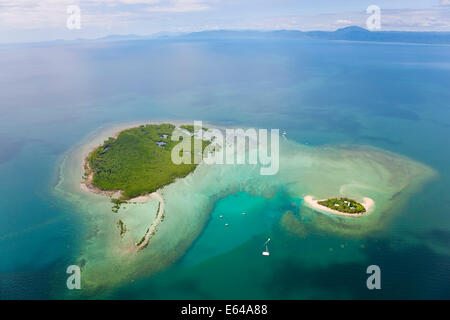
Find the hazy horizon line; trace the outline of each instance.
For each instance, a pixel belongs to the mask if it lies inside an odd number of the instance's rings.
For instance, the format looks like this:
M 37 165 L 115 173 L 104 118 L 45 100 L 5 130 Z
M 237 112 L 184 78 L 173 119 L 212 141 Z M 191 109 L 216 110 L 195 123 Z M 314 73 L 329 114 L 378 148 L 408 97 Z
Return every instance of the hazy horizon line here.
M 167 38 L 199 33 L 210 32 L 258 32 L 265 33 L 289 31 L 294 32 L 299 32 L 307 34 L 310 33 L 331 33 L 350 28 L 359 28 L 371 33 L 383 33 L 390 32 L 416 34 L 450 34 L 450 31 L 444 30 L 421 31 L 413 30 L 398 30 L 394 29 L 384 30 L 372 30 L 356 25 L 350 25 L 344 27 L 326 30 L 311 30 L 291 29 L 287 28 L 283 29 L 265 29 L 249 28 L 241 29 L 237 28 L 235 29 L 231 28 L 217 29 L 205 29 L 193 31 L 160 31 L 146 34 L 142 33 L 113 33 L 102 36 L 92 37 L 83 37 L 72 39 L 56 38 L 47 40 L 25 41 L 12 42 L 10 41 L 0 41 L 0 45 L 6 45 L 34 44 L 56 42 L 69 42 L 84 41 L 107 40 L 107 38 L 120 37 L 127 37 L 146 38 L 144 40 L 149 40 L 167 37 Z

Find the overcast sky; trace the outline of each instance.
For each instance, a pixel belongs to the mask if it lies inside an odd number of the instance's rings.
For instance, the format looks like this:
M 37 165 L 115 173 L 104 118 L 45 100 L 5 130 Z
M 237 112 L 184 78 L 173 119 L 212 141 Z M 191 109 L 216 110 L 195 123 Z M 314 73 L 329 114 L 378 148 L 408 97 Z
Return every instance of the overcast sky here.
M 163 31 L 180 32 L 221 29 L 247 29 L 266 30 L 285 29 L 308 30 L 332 30 L 350 25 L 366 26 L 366 21 L 369 16 L 365 9 L 370 5 L 378 5 L 381 10 L 381 30 L 446 31 L 450 31 L 450 0 L 274 0 L 77 0 L 0 0 L 0 42 L 18 42 L 100 37 L 112 34 L 133 34 L 148 35 Z M 81 30 L 70 30 L 65 26 L 69 15 L 66 8 L 71 5 L 78 5 L 81 10 Z

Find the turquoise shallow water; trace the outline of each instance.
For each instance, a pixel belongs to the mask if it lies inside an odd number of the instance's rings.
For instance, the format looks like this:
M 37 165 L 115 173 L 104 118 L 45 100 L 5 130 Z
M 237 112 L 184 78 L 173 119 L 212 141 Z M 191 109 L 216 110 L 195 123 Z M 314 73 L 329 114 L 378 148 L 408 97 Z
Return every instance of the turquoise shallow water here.
M 180 263 L 190 265 L 203 260 L 225 253 L 255 237 L 266 234 L 269 239 L 270 231 L 274 224 L 278 222 L 285 210 L 290 209 L 289 205 L 296 202 L 281 193 L 269 200 L 261 196 L 253 196 L 247 193 L 241 192 L 237 192 L 217 201 L 204 230 L 182 259 Z M 261 219 L 261 212 L 264 212 L 264 219 Z M 259 251 L 263 251 L 264 247 L 260 246 Z M 297 202 L 302 202 L 299 198 Z
M 0 271 L 0 298 L 290 298 L 449 298 L 450 233 L 449 204 L 450 181 L 448 137 L 450 133 L 449 47 L 276 40 L 229 40 L 204 42 L 135 41 L 94 44 L 48 44 L 0 48 L 0 110 L 0 180 Z M 419 161 L 436 170 L 437 176 L 389 212 L 391 217 L 379 230 L 354 236 L 316 227 L 318 223 L 296 198 L 280 189 L 275 196 L 268 199 L 244 190 L 234 190 L 208 207 L 210 213 L 197 235 L 185 241 L 186 252 L 154 274 L 138 273 L 125 281 L 101 291 L 70 293 L 65 289 L 65 267 L 78 261 L 85 251 L 85 244 L 113 227 L 115 220 L 106 216 L 107 227 L 96 231 L 86 209 L 55 195 L 54 189 L 60 179 L 59 167 L 76 145 L 86 143 L 97 130 L 125 121 L 194 119 L 225 126 L 277 128 L 288 132 L 288 139 L 311 146 L 337 145 L 345 143 L 375 146 Z M 365 267 L 377 263 L 382 269 L 383 289 L 377 293 L 365 289 Z M 261 256 L 261 246 L 270 235 L 270 260 Z M 283 214 L 290 209 L 301 224 Z M 93 212 L 109 205 L 99 200 Z M 229 221 L 229 228 L 222 226 L 220 215 Z

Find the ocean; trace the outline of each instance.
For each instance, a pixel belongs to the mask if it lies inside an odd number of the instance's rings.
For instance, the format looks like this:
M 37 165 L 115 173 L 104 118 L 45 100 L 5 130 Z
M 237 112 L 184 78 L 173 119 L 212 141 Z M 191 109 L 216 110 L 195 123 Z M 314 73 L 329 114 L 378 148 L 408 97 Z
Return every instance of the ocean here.
M 415 299 L 450 298 L 450 196 L 450 106 L 450 46 L 277 39 L 175 40 L 177 39 L 98 42 L 62 42 L 0 46 L 0 206 L 0 299 Z M 246 167 L 228 168 L 200 168 L 184 182 L 176 183 L 165 190 L 168 214 L 154 243 L 132 260 L 121 251 L 110 200 L 76 190 L 82 173 L 80 162 L 87 151 L 125 124 L 152 121 L 190 122 L 194 120 L 223 127 L 279 128 L 288 139 L 281 144 L 280 175 L 265 179 Z M 360 222 L 333 219 L 308 210 L 302 203 L 302 195 L 313 192 L 318 196 L 336 189 L 340 184 L 358 195 L 369 194 L 376 200 L 378 213 Z M 69 291 L 66 286 L 66 266 L 82 263 L 82 291 Z M 381 270 L 381 290 L 367 290 L 368 265 L 379 265 Z M 119 216 L 133 220 L 155 203 L 121 209 Z M 262 256 L 265 241 L 270 237 L 270 257 Z

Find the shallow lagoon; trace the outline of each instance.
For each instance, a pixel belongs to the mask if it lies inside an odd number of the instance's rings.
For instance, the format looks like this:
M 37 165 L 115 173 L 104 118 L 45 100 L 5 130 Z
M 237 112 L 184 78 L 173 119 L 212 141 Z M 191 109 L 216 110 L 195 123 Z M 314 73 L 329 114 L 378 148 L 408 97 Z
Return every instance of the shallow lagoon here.
M 165 219 L 146 249 L 137 253 L 132 248 L 155 217 L 158 204 L 153 201 L 143 204 L 125 204 L 117 217 L 112 211 L 108 197 L 88 193 L 79 186 L 82 173 L 82 160 L 92 148 L 108 138 L 116 127 L 103 131 L 99 137 L 89 139 L 88 143 L 72 151 L 63 162 L 61 180 L 56 189 L 60 196 L 70 201 L 86 216 L 87 228 L 96 232 L 81 245 L 82 252 L 76 264 L 82 266 L 85 293 L 96 293 L 101 289 L 103 294 L 117 286 L 166 269 L 181 258 L 179 265 L 188 267 L 226 253 L 254 238 L 263 236 L 272 237 L 272 243 L 284 241 L 284 235 L 274 239 L 271 235 L 274 225 L 303 241 L 310 233 L 319 232 L 355 239 L 359 239 L 381 229 L 394 215 L 387 210 L 400 206 L 426 182 L 436 174 L 431 168 L 404 157 L 371 147 L 354 145 L 319 147 L 305 146 L 283 138 L 280 143 L 280 171 L 275 175 L 261 175 L 258 165 L 201 164 L 192 174 L 165 187 L 160 191 L 165 201 Z M 355 218 L 333 216 L 311 210 L 302 205 L 302 198 L 309 193 L 319 198 L 338 195 L 361 199 L 368 196 L 375 200 L 375 208 L 366 216 Z M 130 231 L 121 238 L 116 224 L 119 218 L 130 225 Z M 291 249 L 287 247 L 275 255 L 292 255 Z M 255 246 L 255 252 L 262 251 L 261 246 Z

